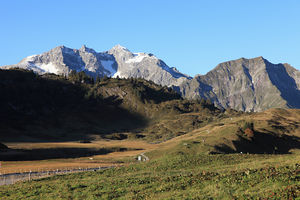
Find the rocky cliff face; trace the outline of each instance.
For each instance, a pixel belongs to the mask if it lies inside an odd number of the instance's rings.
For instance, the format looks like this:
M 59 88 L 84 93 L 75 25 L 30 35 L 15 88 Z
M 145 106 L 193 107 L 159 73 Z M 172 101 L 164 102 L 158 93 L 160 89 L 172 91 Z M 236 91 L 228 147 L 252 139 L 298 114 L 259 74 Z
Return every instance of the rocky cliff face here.
M 178 85 L 185 80 L 192 78 L 179 72 L 174 68 L 170 68 L 161 60 L 156 57 L 152 54 L 142 53 L 133 53 L 124 47 L 117 45 L 109 51 L 98 53 L 92 49 L 85 46 L 79 49 L 71 49 L 64 46 L 60 46 L 42 54 L 30 56 L 24 59 L 20 62 L 18 64 L 0 67 L 5 69 L 18 67 L 32 70 L 40 74 L 47 73 L 51 73 L 67 75 L 73 70 L 78 71 L 84 71 L 88 74 L 94 77 L 102 77 L 104 76 L 126 78 L 130 77 L 139 78 L 143 78 L 147 80 L 151 80 L 157 84 L 169 86 L 174 85 Z
M 40 74 L 47 73 L 51 73 L 68 75 L 71 70 L 80 71 L 84 71 L 91 75 L 97 76 L 112 75 L 116 72 L 118 66 L 114 65 L 115 61 L 114 56 L 103 53 L 96 53 L 95 51 L 84 46 L 78 50 L 76 49 L 71 49 L 64 46 L 59 46 L 49 51 L 39 55 L 30 56 L 22 60 L 17 64 L 14 65 L 4 66 L 1 68 L 12 68 L 17 67 L 32 70 Z
M 79 49 L 72 49 L 62 46 L 57 47 L 43 54 L 30 56 L 24 59 L 16 65 L 4 66 L 0 68 L 9 68 L 18 67 L 32 70 L 40 74 L 47 73 L 51 73 L 68 75 L 71 70 L 80 71 L 84 71 L 88 74 L 95 77 L 100 76 L 105 76 L 125 78 L 141 78 L 152 81 L 158 84 L 175 88 L 183 97 L 190 99 L 197 99 L 201 98 L 210 99 L 217 106 L 223 108 L 231 108 L 244 111 L 259 111 L 274 107 L 289 108 L 300 108 L 300 72 L 287 64 L 272 64 L 262 57 L 247 59 L 243 58 L 222 63 L 205 75 L 198 75 L 193 78 L 187 75 L 181 73 L 174 68 L 171 68 L 152 54 L 144 53 L 133 53 L 126 48 L 119 45 L 117 45 L 108 51 L 99 53 L 85 46 Z
M 232 108 L 245 111 L 260 111 L 275 107 L 283 107 L 300 108 L 300 73 L 298 71 L 287 64 L 272 64 L 262 57 L 251 59 L 247 59 L 243 58 L 219 64 L 216 68 L 204 75 L 200 75 L 195 77 L 191 80 L 186 81 L 177 87 L 176 88 L 183 96 L 190 99 L 197 98 L 204 98 L 212 100 L 217 106 L 225 108 Z
M 142 53 L 132 53 L 127 49 L 119 45 L 117 45 L 107 52 L 111 55 L 113 55 L 116 60 L 118 67 L 118 71 L 113 77 L 120 76 L 118 77 L 125 78 L 133 77 L 136 78 L 142 78 L 147 80 L 151 80 L 156 83 L 166 86 L 178 85 L 186 80 L 191 79 L 191 77 L 181 73 L 175 68 L 171 68 L 167 66 L 164 62 L 156 57 L 152 54 Z

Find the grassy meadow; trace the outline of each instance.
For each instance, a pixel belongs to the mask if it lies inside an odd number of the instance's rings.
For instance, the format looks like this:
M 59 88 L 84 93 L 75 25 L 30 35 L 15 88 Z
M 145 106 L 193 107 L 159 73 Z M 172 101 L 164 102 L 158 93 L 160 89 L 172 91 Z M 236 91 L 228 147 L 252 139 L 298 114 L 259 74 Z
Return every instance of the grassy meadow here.
M 299 171 L 300 155 L 260 155 L 234 154 L 220 155 L 192 154 L 188 151 L 184 152 L 173 152 L 156 159 L 152 159 L 148 162 L 133 164 L 126 167 L 122 167 L 95 172 L 90 172 L 67 175 L 57 176 L 39 180 L 0 187 L 0 195 L 1 199 L 102 199 L 294 199 L 300 196 L 300 176 Z M 153 156 L 157 156 L 157 152 L 153 152 Z

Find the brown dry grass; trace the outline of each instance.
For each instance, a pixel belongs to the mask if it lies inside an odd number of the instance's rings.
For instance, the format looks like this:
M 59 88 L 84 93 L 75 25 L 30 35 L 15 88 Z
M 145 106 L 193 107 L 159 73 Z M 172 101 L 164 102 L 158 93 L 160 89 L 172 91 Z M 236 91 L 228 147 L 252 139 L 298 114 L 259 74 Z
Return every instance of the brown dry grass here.
M 0 169 L 0 174 L 11 173 L 33 171 L 53 170 L 60 169 L 83 168 L 89 168 L 103 166 L 115 166 L 126 165 L 128 162 L 133 161 L 135 156 L 143 152 L 146 152 L 155 149 L 157 145 L 147 143 L 143 141 L 123 140 L 102 140 L 98 141 L 95 141 L 91 143 L 64 142 L 58 143 L 59 142 L 51 143 L 6 143 L 7 146 L 12 149 L 39 149 L 43 148 L 47 149 L 56 148 L 96 148 L 117 147 L 121 147 L 133 149 L 141 149 L 143 150 L 138 150 L 118 152 L 114 152 L 103 155 L 98 155 L 94 156 L 77 158 L 61 159 L 46 160 L 36 161 L 8 161 L 2 162 L 2 165 Z M 128 161 L 124 163 L 120 163 L 124 160 Z

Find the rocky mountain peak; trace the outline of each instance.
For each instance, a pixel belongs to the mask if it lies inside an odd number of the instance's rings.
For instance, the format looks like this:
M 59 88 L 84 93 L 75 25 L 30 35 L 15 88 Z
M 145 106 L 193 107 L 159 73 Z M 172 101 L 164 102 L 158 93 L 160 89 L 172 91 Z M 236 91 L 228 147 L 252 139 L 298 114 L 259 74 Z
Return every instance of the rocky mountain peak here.
M 66 49 L 71 49 L 63 45 L 60 46 L 58 46 L 50 50 L 51 51 L 62 51 Z
M 116 60 L 120 66 L 121 64 L 127 60 L 132 59 L 130 58 L 134 57 L 134 54 L 127 49 L 128 48 L 122 46 L 118 44 L 108 51 L 108 54 L 112 54 L 116 59 Z
M 120 52 L 125 51 L 126 52 L 130 52 L 127 48 L 119 44 L 115 45 L 114 47 L 112 47 L 110 51 L 119 51 Z
M 187 76 L 181 73 L 174 68 L 171 68 L 152 54 L 144 53 L 132 53 L 127 48 L 120 45 L 117 45 L 108 51 L 99 53 L 83 44 L 83 46 L 79 49 L 73 49 L 63 46 L 59 46 L 39 55 L 31 56 L 27 57 L 17 64 L 6 66 L 2 66 L 1 68 L 6 69 L 18 67 L 32 70 L 40 74 L 51 73 L 68 75 L 72 70 L 78 72 L 83 71 L 94 77 L 100 77 L 107 76 L 125 78 L 133 77 L 134 78 L 143 78 L 147 80 L 151 80 L 158 84 L 170 86 L 173 85 L 177 85 L 184 80 Z
M 80 49 L 78 50 L 86 51 L 87 48 L 86 45 L 82 45 Z
M 74 51 L 74 49 L 69 48 L 63 45 L 56 47 L 52 49 L 48 52 L 46 52 L 40 55 L 50 54 L 53 55 L 57 54 L 56 55 L 63 53 L 70 53 Z
M 86 45 L 82 45 L 82 47 L 78 50 L 80 51 L 90 53 L 96 54 L 96 51 L 94 49 L 90 48 L 89 49 Z
M 221 63 L 216 67 L 205 75 L 197 75 L 194 79 L 183 82 L 179 87 L 181 93 L 184 97 L 192 99 L 203 98 L 212 100 L 217 106 L 224 108 L 232 108 L 245 111 L 260 111 L 275 107 L 286 108 L 300 108 L 300 72 L 287 65 L 281 64 L 273 64 L 261 56 L 250 59 L 242 58 Z

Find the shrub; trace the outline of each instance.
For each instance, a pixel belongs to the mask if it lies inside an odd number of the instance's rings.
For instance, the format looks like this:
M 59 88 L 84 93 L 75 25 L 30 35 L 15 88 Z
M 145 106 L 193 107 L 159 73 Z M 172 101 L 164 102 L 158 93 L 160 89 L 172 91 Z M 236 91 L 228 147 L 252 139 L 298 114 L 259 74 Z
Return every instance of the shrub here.
M 245 122 L 242 129 L 245 131 L 247 129 L 249 129 L 253 130 L 254 128 L 254 126 L 252 122 Z
M 9 148 L 5 145 L 1 143 L 0 144 L 0 150 L 5 150 Z
M 246 128 L 244 132 L 249 139 L 253 138 L 254 136 L 254 131 L 252 129 L 248 128 Z

